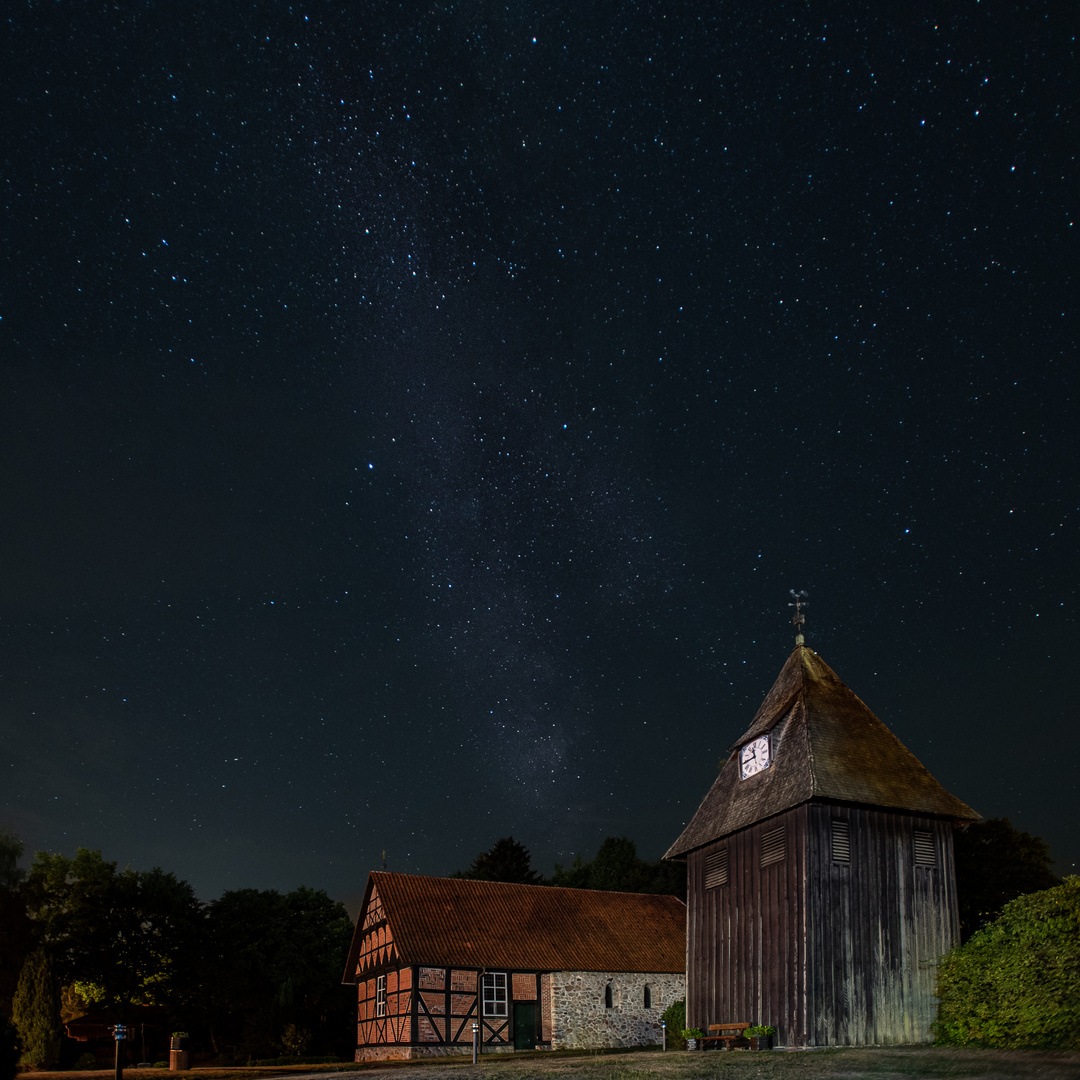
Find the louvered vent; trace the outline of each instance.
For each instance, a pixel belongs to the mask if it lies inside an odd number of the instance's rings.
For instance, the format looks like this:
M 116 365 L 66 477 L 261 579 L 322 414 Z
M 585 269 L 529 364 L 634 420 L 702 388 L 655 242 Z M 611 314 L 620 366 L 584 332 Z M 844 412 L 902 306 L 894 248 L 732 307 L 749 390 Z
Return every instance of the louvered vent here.
M 786 829 L 781 826 L 762 834 L 761 861 L 760 866 L 765 867 L 784 860 L 786 856 Z
M 714 888 L 728 883 L 728 850 L 724 847 L 705 856 L 705 889 Z
M 831 824 L 832 830 L 832 862 L 845 863 L 850 862 L 850 847 L 849 824 L 848 820 L 832 820 Z
M 933 832 L 916 830 L 914 834 L 914 842 L 915 864 L 925 866 L 937 866 L 936 851 Z

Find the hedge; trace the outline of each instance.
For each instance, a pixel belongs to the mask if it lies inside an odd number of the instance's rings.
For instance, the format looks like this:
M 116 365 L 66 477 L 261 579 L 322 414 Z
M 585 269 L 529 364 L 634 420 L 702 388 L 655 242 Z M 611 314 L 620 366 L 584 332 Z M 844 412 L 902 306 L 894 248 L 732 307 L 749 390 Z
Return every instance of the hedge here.
M 999 918 L 941 960 L 938 971 L 939 1016 L 933 1028 L 938 1044 L 1003 1048 L 1080 1048 L 1080 879 L 1073 875 L 1057 887 L 1019 897 L 1005 905 Z

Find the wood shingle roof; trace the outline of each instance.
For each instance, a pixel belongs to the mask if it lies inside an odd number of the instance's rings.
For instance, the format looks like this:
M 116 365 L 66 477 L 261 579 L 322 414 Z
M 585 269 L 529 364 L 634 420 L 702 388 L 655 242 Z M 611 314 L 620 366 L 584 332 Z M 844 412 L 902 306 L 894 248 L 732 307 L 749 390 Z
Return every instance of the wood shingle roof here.
M 772 767 L 740 781 L 737 754 L 731 754 L 697 811 L 665 857 L 674 859 L 732 832 L 813 799 L 859 804 L 967 821 L 976 820 L 981 816 L 943 787 L 918 760 L 811 648 L 801 645 L 795 648 L 744 735 L 732 746 L 733 751 L 766 732 L 771 733 Z
M 674 896 L 610 892 L 371 872 L 346 970 L 345 982 L 353 982 L 366 908 L 376 890 L 401 963 L 443 967 L 678 973 L 685 971 L 686 906 Z

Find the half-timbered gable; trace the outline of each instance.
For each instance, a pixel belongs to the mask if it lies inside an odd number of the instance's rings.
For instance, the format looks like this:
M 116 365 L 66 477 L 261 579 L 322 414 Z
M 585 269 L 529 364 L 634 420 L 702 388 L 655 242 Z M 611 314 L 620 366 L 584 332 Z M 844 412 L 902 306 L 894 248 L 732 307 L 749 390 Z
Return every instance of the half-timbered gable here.
M 735 1020 L 774 1024 L 780 1045 L 927 1042 L 935 1009 L 933 968 L 959 937 L 951 836 L 954 825 L 979 818 L 971 808 L 948 792 L 812 649 L 798 645 L 695 814 L 665 857 L 686 860 L 688 872 L 687 1022 L 695 1027 Z
M 659 1018 L 665 1007 L 685 994 L 685 905 L 675 897 L 553 888 L 372 872 L 348 957 L 344 982 L 358 986 L 357 1060 L 470 1052 L 475 1023 L 483 1051 L 584 1046 L 648 1045 L 660 1040 Z

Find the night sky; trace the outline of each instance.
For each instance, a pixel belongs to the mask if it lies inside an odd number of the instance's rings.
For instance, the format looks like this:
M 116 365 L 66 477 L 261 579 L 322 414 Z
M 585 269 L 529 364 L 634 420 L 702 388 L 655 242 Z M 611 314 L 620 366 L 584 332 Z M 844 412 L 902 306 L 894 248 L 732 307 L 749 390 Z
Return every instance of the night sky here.
M 373 867 L 446 875 L 511 833 L 545 874 L 623 834 L 655 860 L 679 834 L 793 648 L 789 589 L 808 590 L 807 640 L 954 795 L 1049 841 L 1060 873 L 1080 861 L 1080 779 L 1076 697 L 1080 440 L 1077 434 L 1077 15 L 1072 3 L 849 4 L 617 3 L 85 3 L 32 0 L 12 6 L 3 23 L 0 285 L 0 818 L 34 851 L 100 848 L 109 861 L 176 872 L 208 900 L 227 889 L 312 887 L 353 898 Z

